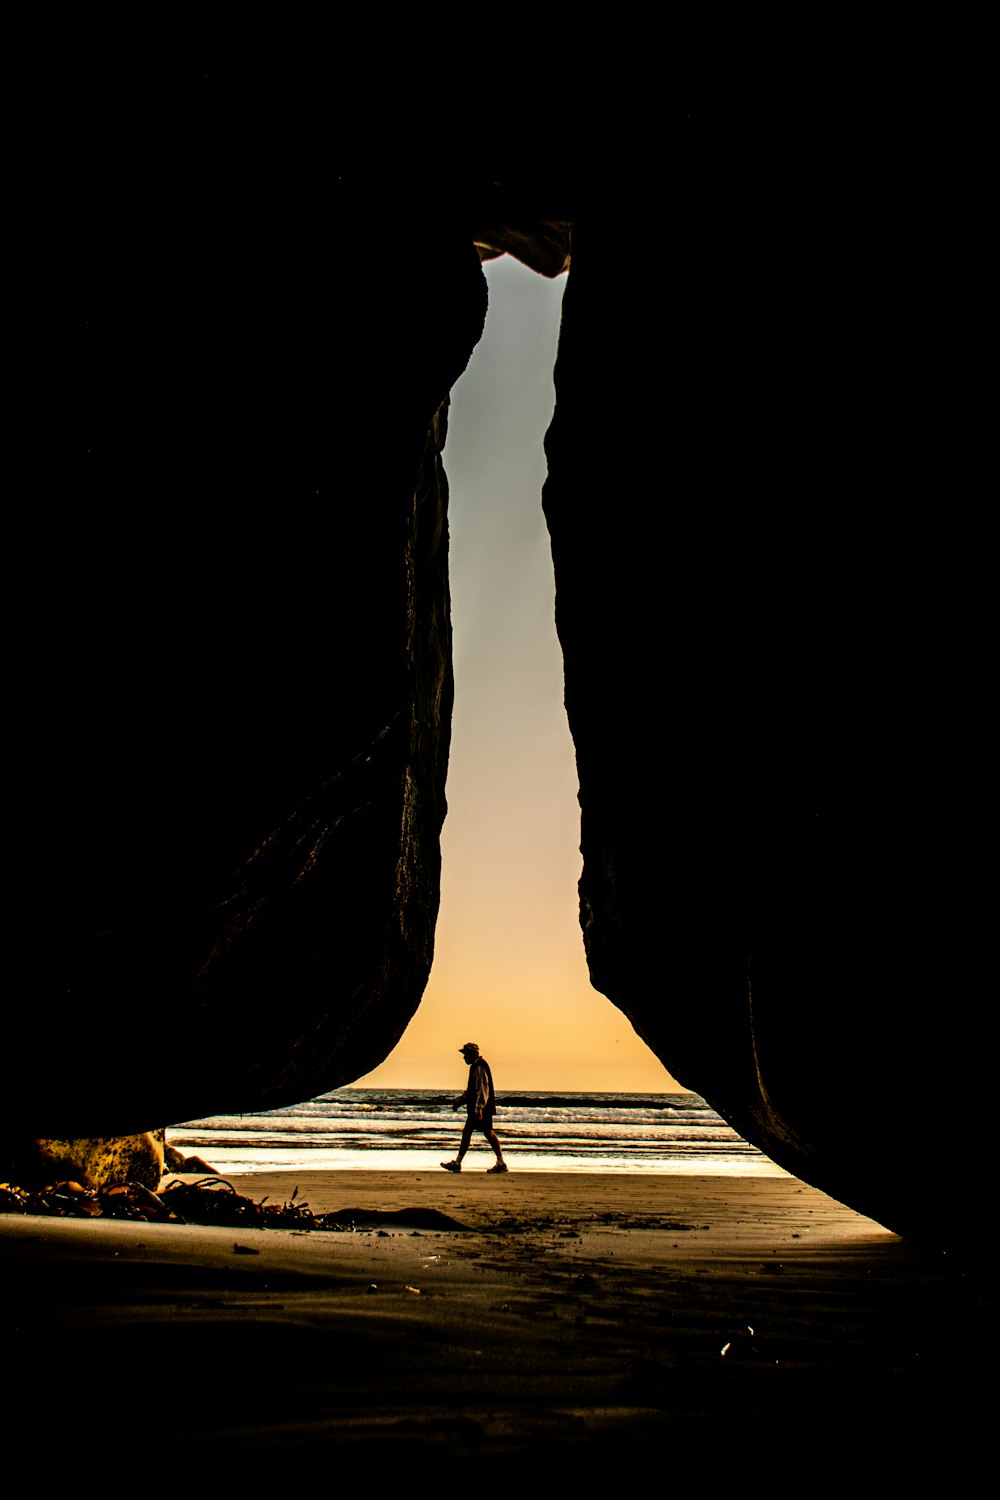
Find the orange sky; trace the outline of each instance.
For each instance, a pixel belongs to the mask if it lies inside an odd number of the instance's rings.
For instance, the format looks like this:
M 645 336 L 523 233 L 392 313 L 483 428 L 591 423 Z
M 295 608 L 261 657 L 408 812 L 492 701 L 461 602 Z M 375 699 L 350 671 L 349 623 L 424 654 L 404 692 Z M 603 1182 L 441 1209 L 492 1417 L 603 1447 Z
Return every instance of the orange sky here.
M 451 571 L 456 681 L 447 817 L 443 833 L 442 900 L 433 970 L 421 1007 L 393 1055 L 363 1081 L 367 1086 L 463 1087 L 466 1073 L 457 1049 L 466 1039 L 477 1041 L 493 1066 L 498 1088 L 672 1091 L 678 1086 L 617 1009 L 589 983 L 578 920 L 579 812 L 574 754 L 563 705 L 562 663 L 554 627 L 552 564 L 540 500 L 545 467 L 542 439 L 553 409 L 552 375 L 564 278 L 549 282 L 506 257 L 485 266 L 491 292 L 486 332 L 453 396 L 444 459 L 450 486 Z

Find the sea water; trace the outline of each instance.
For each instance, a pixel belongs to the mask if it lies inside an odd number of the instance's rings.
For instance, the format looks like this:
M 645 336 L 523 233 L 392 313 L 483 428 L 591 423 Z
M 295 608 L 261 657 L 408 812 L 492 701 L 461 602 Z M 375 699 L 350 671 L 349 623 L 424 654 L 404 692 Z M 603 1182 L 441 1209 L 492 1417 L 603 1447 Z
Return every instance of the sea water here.
M 662 1094 L 542 1092 L 499 1093 L 495 1127 L 511 1170 L 545 1171 L 783 1176 L 783 1171 L 737 1133 L 696 1094 Z M 168 1128 L 167 1140 L 187 1154 L 199 1154 L 219 1172 L 236 1173 L 283 1170 L 431 1170 L 456 1153 L 465 1113 L 451 1111 L 455 1094 L 429 1089 L 379 1089 L 345 1087 L 305 1103 L 261 1113 L 216 1116 Z M 481 1135 L 475 1136 L 465 1169 L 476 1170 L 492 1164 L 492 1151 Z

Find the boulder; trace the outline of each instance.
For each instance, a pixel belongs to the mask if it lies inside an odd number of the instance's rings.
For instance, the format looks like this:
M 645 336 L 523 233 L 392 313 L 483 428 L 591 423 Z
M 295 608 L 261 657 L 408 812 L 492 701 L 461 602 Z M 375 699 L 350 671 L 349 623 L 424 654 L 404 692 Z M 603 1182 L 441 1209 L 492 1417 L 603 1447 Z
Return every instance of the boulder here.
M 155 1192 L 159 1188 L 164 1162 L 163 1143 L 157 1132 L 145 1132 L 126 1136 L 70 1139 L 37 1139 L 12 1150 L 8 1146 L 10 1176 L 19 1186 L 27 1188 L 44 1187 L 60 1181 L 75 1181 L 88 1190 L 98 1191 L 126 1183 L 137 1183 Z

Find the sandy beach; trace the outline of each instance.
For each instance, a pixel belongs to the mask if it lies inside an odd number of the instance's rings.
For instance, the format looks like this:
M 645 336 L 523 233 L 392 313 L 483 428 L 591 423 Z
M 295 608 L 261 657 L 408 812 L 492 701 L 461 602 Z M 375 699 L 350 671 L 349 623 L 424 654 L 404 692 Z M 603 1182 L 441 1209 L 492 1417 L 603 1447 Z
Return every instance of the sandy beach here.
M 184 1473 L 250 1474 L 305 1453 L 373 1465 L 372 1477 L 410 1474 L 415 1463 L 444 1464 L 487 1455 L 493 1475 L 531 1468 L 582 1479 L 621 1476 L 623 1463 L 654 1459 L 665 1474 L 738 1481 L 750 1470 L 791 1476 L 822 1457 L 841 1480 L 949 1473 L 953 1483 L 992 1434 L 992 1362 L 998 1319 L 992 1271 L 959 1250 L 910 1244 L 793 1179 L 514 1173 L 489 1177 L 478 1165 L 457 1177 L 435 1172 L 262 1174 L 230 1179 L 237 1191 L 283 1203 L 294 1191 L 317 1212 L 355 1210 L 341 1232 L 268 1231 L 0 1216 L 10 1428 L 25 1449 L 70 1436 L 77 1461 L 141 1455 Z M 448 1216 L 459 1228 L 429 1226 L 427 1210 Z

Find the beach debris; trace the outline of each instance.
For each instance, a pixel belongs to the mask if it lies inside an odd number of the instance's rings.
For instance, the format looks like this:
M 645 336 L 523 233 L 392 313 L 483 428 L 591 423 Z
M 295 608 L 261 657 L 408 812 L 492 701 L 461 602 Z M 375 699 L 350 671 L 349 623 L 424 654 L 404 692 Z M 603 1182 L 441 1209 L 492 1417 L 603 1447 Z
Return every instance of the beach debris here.
M 169 1143 L 164 1142 L 164 1171 L 169 1174 L 181 1174 L 205 1176 L 214 1174 L 216 1169 L 196 1155 L 186 1157 L 180 1150 Z
M 156 1194 L 140 1183 L 123 1182 L 101 1190 L 86 1189 L 77 1181 L 60 1181 L 35 1192 L 12 1183 L 0 1184 L 0 1212 L 63 1217 L 103 1217 L 165 1223 L 192 1223 L 257 1227 L 312 1227 L 314 1219 L 307 1205 L 269 1205 L 265 1199 L 258 1204 L 238 1193 L 224 1180 L 213 1176 L 195 1184 L 175 1182 Z
M 103 1190 L 87 1189 L 74 1179 L 54 1183 L 39 1190 L 29 1190 L 12 1183 L 0 1184 L 0 1213 L 18 1213 L 36 1216 L 90 1218 L 103 1217 L 169 1221 L 170 1215 L 158 1196 L 139 1183 L 122 1183 Z
M 258 1249 L 238 1243 L 234 1243 L 233 1248 L 233 1253 L 239 1255 L 249 1255 L 253 1256 L 261 1254 Z
M 391 1225 L 395 1227 L 461 1231 L 468 1232 L 468 1226 L 435 1208 L 416 1207 L 393 1210 L 358 1208 L 348 1208 L 332 1211 L 322 1216 L 324 1228 L 351 1225 L 355 1227 Z
M 209 1225 L 241 1228 L 352 1232 L 358 1227 L 379 1229 L 381 1236 L 389 1233 L 383 1226 L 467 1232 L 470 1227 L 435 1209 L 418 1207 L 389 1210 L 350 1208 L 315 1215 L 306 1201 L 298 1201 L 298 1185 L 284 1204 L 270 1203 L 265 1195 L 259 1202 L 237 1192 L 226 1179 L 212 1174 L 195 1182 L 171 1181 L 157 1194 L 138 1182 L 124 1182 L 99 1190 L 87 1188 L 75 1179 L 58 1182 L 39 1190 L 30 1190 L 9 1182 L 0 1183 L 0 1213 L 83 1218 L 111 1217 L 150 1222 Z
M 409 1293 L 416 1295 L 420 1295 L 422 1290 L 406 1283 L 404 1290 Z
M 747 1325 L 734 1332 L 731 1339 L 727 1341 L 720 1351 L 721 1357 L 758 1357 L 759 1351 L 755 1342 L 755 1330 L 751 1325 Z
M 106 1199 L 112 1216 L 120 1205 L 126 1217 L 162 1217 L 164 1212 L 162 1202 L 158 1195 L 141 1183 L 129 1182 L 115 1185 L 98 1194 L 99 1202 Z
M 179 1222 L 252 1228 L 313 1228 L 316 1219 L 307 1203 L 297 1203 L 291 1200 L 282 1205 L 270 1203 L 266 1196 L 258 1202 L 236 1191 L 226 1179 L 214 1175 L 195 1183 L 171 1182 L 159 1195 Z

